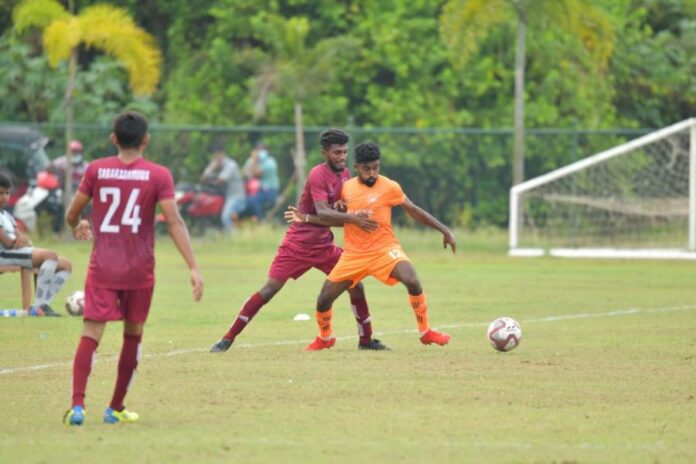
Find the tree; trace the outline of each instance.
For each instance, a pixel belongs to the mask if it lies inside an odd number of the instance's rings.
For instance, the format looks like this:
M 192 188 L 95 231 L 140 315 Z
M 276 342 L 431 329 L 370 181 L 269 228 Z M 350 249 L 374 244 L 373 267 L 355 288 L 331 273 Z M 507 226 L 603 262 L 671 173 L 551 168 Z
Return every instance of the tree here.
M 152 37 L 142 29 L 137 26 L 125 10 L 107 5 L 96 5 L 85 8 L 81 14 L 75 15 L 56 0 L 24 0 L 18 4 L 13 12 L 14 27 L 20 33 L 30 28 L 38 28 L 42 30 L 44 51 L 48 58 L 50 65 L 55 68 L 61 61 L 68 59 L 68 77 L 64 98 L 66 121 L 65 142 L 66 146 L 65 201 L 67 206 L 72 196 L 71 179 L 72 175 L 71 152 L 69 145 L 73 137 L 73 95 L 78 67 L 78 52 L 81 45 L 99 50 L 111 56 L 124 65 L 128 72 L 130 85 L 135 94 L 146 95 L 154 91 L 159 80 L 161 59 L 161 54 Z
M 296 194 L 298 203 L 304 187 L 306 158 L 303 123 L 303 102 L 310 97 L 318 95 L 334 79 L 335 62 L 341 54 L 345 56 L 348 51 L 356 48 L 357 41 L 346 37 L 337 37 L 320 40 L 312 47 L 308 46 L 307 41 L 310 30 L 308 20 L 303 17 L 292 17 L 288 19 L 273 15 L 268 18 L 267 41 L 270 51 L 267 58 L 261 62 L 254 80 L 253 88 L 255 115 L 256 120 L 264 116 L 269 97 L 274 94 L 286 96 L 292 99 L 294 112 L 295 138 L 295 147 L 293 157 L 297 190 Z
M 541 31 L 548 28 L 554 28 L 579 39 L 586 50 L 592 54 L 598 66 L 604 67 L 612 53 L 614 44 L 614 31 L 606 15 L 588 0 L 449 0 L 445 6 L 440 20 L 442 37 L 452 52 L 452 60 L 455 66 L 462 67 L 478 50 L 479 44 L 496 26 L 516 24 L 514 129 L 513 184 L 521 183 L 524 179 L 524 101 L 527 27 L 537 28 Z

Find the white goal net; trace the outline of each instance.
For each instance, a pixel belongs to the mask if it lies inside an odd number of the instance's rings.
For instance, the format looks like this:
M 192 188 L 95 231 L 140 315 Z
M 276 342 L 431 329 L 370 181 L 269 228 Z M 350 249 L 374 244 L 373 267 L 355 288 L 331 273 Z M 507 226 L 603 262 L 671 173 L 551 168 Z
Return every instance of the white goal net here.
M 696 258 L 696 118 L 691 118 L 556 170 L 513 187 L 510 193 L 510 254 L 518 256 L 539 256 L 547 253 L 556 256 L 599 257 Z

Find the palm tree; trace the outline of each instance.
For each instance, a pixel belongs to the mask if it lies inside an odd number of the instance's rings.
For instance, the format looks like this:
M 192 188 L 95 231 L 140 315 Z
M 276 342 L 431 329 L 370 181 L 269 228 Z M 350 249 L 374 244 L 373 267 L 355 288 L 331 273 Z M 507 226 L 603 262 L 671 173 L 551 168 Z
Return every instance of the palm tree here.
M 306 155 L 303 126 L 303 102 L 309 98 L 320 93 L 334 79 L 336 58 L 342 53 L 355 49 L 357 44 L 354 40 L 346 37 L 339 37 L 321 40 L 312 47 L 307 46 L 307 38 L 310 29 L 308 20 L 303 17 L 293 17 L 288 20 L 275 16 L 268 19 L 272 26 L 267 29 L 270 33 L 268 40 L 271 51 L 269 58 L 259 66 L 252 90 L 255 103 L 254 113 L 256 121 L 265 114 L 268 97 L 272 94 L 283 95 L 292 98 L 294 105 L 295 145 L 293 158 L 296 182 L 296 196 L 298 203 L 304 187 L 305 177 Z
M 591 0 L 449 0 L 445 6 L 440 20 L 441 36 L 452 52 L 452 60 L 455 66 L 463 66 L 478 50 L 479 43 L 485 39 L 490 31 L 498 26 L 516 24 L 515 77 L 513 184 L 521 183 L 524 179 L 524 98 L 527 27 L 536 28 L 552 27 L 578 38 L 599 66 L 604 66 L 611 55 L 615 39 L 613 29 L 606 15 L 594 5 Z
M 96 5 L 86 8 L 78 15 L 74 15 L 56 0 L 24 0 L 17 5 L 13 13 L 14 26 L 18 33 L 34 27 L 42 30 L 44 51 L 52 67 L 57 67 L 62 60 L 68 60 L 68 80 L 65 92 L 66 131 L 65 136 L 66 147 L 65 200 L 67 206 L 72 196 L 72 170 L 70 142 L 73 138 L 73 96 L 78 66 L 78 52 L 80 45 L 99 50 L 113 57 L 125 67 L 128 73 L 130 87 L 137 95 L 147 95 L 154 91 L 159 80 L 160 74 L 161 54 L 152 36 L 137 26 L 126 10 L 108 5 Z

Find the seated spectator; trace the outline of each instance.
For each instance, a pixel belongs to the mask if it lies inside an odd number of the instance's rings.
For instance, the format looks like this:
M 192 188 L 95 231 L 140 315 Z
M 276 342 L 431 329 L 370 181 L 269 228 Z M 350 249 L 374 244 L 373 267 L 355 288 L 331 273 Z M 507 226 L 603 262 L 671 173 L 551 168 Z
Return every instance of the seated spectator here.
M 279 180 L 277 170 L 277 163 L 274 157 L 270 155 L 265 144 L 259 142 L 252 151 L 250 156 L 245 163 L 243 170 L 248 182 L 253 182 L 253 179 L 258 179 L 258 190 L 253 194 L 249 193 L 248 202 L 249 208 L 253 217 L 257 219 L 263 219 L 265 211 L 273 207 L 279 192 Z
M 18 230 L 15 219 L 8 211 L 4 210 L 10 195 L 11 183 L 7 176 L 0 174 L 0 266 L 18 266 L 28 269 L 39 269 L 34 302 L 30 308 L 30 314 L 40 316 L 59 316 L 49 304 L 57 293 L 61 290 L 71 273 L 71 263 L 66 259 L 59 256 L 52 250 L 37 248 L 33 247 L 27 236 Z
M 213 152 L 211 160 L 201 176 L 200 181 L 222 187 L 225 198 L 225 202 L 221 212 L 221 222 L 225 231 L 231 234 L 234 229 L 234 225 L 237 221 L 241 213 L 246 207 L 246 197 L 243 179 L 237 162 L 226 155 L 224 147 L 215 145 L 213 148 Z

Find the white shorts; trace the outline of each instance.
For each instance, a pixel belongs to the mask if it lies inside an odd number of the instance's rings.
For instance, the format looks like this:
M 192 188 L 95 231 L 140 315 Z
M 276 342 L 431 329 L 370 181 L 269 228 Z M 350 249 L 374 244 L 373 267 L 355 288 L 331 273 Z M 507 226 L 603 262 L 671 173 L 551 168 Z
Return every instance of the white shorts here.
M 32 254 L 34 247 L 24 247 L 16 249 L 0 249 L 0 266 L 19 266 L 23 268 L 31 269 L 33 268 L 32 259 Z

